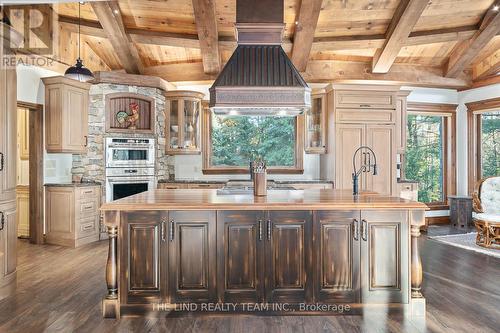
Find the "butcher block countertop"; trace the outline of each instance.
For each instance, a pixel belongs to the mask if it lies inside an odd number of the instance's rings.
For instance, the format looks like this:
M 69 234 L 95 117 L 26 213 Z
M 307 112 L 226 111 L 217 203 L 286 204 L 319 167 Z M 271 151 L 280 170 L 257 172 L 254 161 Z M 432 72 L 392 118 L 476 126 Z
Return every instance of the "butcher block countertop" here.
M 395 210 L 399 209 L 410 210 L 428 210 L 425 204 L 396 197 L 384 196 L 372 193 L 362 194 L 356 197 L 348 190 L 317 189 L 305 190 L 272 190 L 264 197 L 256 197 L 251 194 L 218 195 L 216 189 L 184 189 L 166 190 L 158 189 L 145 192 L 104 204 L 101 208 L 102 211 L 119 211 L 123 210 L 131 211 L 168 210 L 339 210 L 372 209 Z

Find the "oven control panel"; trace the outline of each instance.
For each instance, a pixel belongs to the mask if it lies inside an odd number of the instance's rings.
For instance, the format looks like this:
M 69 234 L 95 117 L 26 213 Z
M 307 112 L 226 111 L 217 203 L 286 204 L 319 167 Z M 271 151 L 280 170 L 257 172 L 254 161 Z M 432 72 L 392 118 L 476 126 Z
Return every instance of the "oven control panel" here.
M 136 168 L 132 167 L 128 168 L 127 167 L 124 167 L 120 168 L 106 168 L 106 176 L 115 176 L 113 177 L 120 176 L 132 177 L 135 176 L 154 176 L 154 168 Z

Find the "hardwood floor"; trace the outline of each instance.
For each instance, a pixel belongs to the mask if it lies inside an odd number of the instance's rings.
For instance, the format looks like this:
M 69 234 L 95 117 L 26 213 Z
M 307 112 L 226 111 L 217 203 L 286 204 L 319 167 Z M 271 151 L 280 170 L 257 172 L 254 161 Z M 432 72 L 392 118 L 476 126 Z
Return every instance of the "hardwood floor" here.
M 432 332 L 496 332 L 500 326 L 500 286 L 498 280 L 500 273 L 500 260 L 426 239 L 424 234 L 421 240 L 424 271 L 424 294 L 427 299 L 427 318 L 425 327 L 409 321 L 398 312 L 372 311 L 363 315 L 305 316 L 209 315 L 200 315 L 189 314 L 172 317 L 151 318 L 141 317 L 125 317 L 120 320 L 105 319 L 101 317 L 101 299 L 106 291 L 104 275 L 107 247 L 107 242 L 95 243 L 75 249 L 69 249 L 58 246 L 29 244 L 21 239 L 18 244 L 18 288 L 16 294 L 0 302 L 0 332 L 221 332 Z

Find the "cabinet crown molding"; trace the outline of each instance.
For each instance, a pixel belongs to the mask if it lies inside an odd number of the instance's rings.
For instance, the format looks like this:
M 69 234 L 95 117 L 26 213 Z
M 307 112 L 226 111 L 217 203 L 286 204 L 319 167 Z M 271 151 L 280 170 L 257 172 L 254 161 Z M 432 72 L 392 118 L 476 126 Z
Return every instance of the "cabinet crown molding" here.
M 42 80 L 45 85 L 58 84 L 63 84 L 72 86 L 83 89 L 89 90 L 92 85 L 91 83 L 86 82 L 82 82 L 62 76 L 54 76 L 52 77 L 48 77 L 42 78 Z

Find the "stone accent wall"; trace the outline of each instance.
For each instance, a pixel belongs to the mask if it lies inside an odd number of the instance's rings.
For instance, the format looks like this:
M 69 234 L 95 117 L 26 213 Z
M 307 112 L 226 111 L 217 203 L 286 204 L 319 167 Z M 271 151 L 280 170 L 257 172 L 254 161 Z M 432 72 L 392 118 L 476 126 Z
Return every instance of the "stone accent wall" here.
M 72 174 L 82 176 L 86 180 L 91 180 L 100 182 L 104 185 L 105 184 L 105 137 L 144 137 L 155 138 L 157 147 L 156 156 L 156 170 L 157 180 L 169 179 L 174 177 L 174 163 L 173 156 L 169 156 L 165 155 L 165 98 L 161 90 L 156 88 L 101 83 L 91 87 L 89 99 L 88 150 L 86 154 L 73 155 Z M 105 133 L 105 100 L 107 93 L 124 92 L 134 93 L 151 97 L 155 99 L 155 130 L 153 134 Z M 103 187 L 103 193 L 105 190 L 105 186 Z

